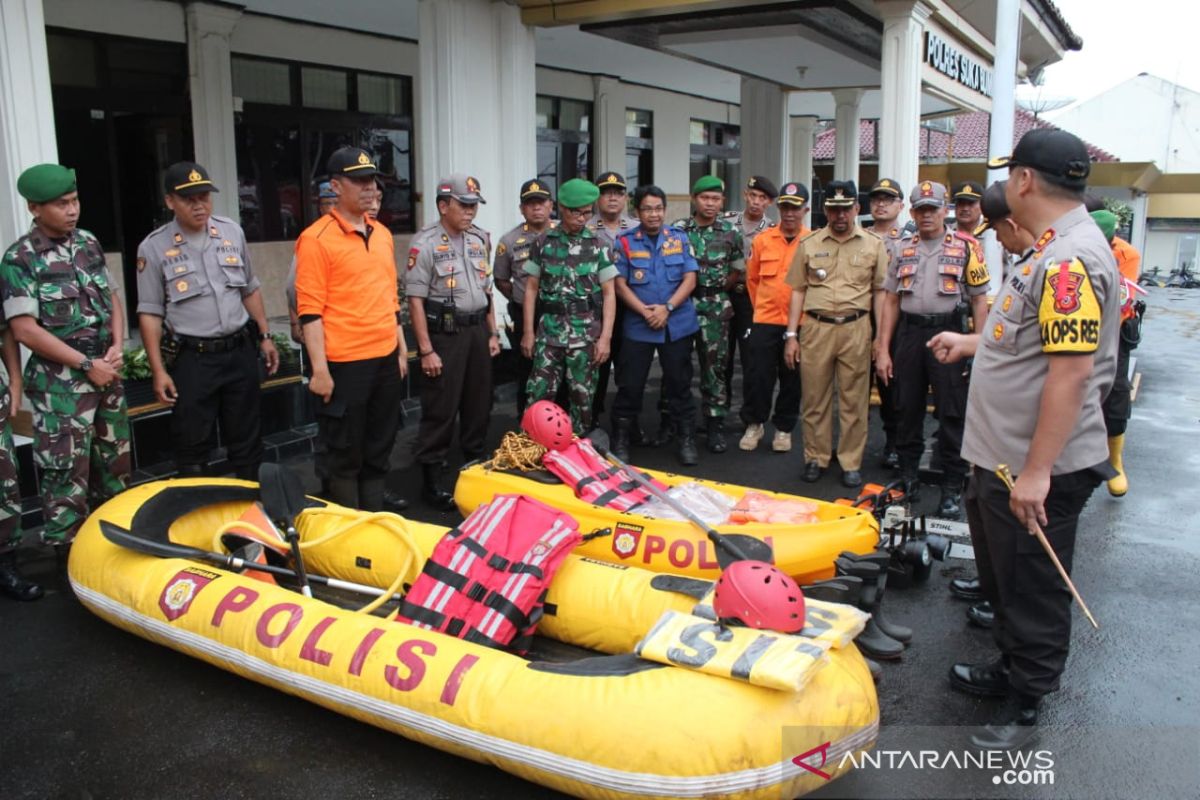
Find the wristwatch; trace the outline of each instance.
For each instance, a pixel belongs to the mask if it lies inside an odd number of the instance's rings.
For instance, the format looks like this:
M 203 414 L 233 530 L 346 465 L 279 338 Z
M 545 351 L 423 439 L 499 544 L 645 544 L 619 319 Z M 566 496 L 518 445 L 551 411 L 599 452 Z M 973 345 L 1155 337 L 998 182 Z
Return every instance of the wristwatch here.
M 782 334 L 784 339 L 792 339 L 797 337 L 797 331 L 786 331 Z
M 259 341 L 265 341 L 271 338 L 270 333 L 259 333 L 258 337 Z
M 671 313 L 677 308 L 673 303 L 668 301 L 665 306 L 669 313 Z
M 89 372 L 93 366 L 93 360 L 89 357 L 84 357 L 82 361 L 79 364 L 78 369 L 85 372 Z

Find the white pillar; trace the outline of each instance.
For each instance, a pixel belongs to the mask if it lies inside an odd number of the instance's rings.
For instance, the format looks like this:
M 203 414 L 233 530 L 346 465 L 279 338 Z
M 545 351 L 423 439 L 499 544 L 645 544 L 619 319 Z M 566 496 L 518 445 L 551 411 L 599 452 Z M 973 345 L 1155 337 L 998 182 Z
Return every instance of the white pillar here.
M 239 220 L 238 187 L 232 85 L 230 37 L 242 14 L 242 7 L 202 2 L 194 2 L 187 5 L 186 16 L 192 120 L 195 160 L 205 168 L 220 191 L 213 195 L 215 213 Z
M 906 190 L 916 184 L 918 176 L 922 54 L 922 38 L 925 22 L 932 10 L 920 0 L 875 0 L 883 18 L 881 73 L 882 108 L 880 116 L 879 173 L 897 180 Z
M 593 76 L 594 91 L 592 152 L 594 163 L 590 166 L 593 178 L 605 171 L 615 171 L 624 175 L 626 162 L 625 153 L 626 110 L 618 79 L 606 76 Z
M 1015 91 L 1020 29 L 1020 0 L 998 0 L 996 12 L 996 27 L 992 107 L 989 136 L 989 159 L 1010 155 L 1012 151 L 1015 119 Z M 985 261 L 992 267 L 991 271 L 993 288 L 998 289 L 1002 271 L 997 268 L 1003 256 L 1003 250 L 994 233 L 989 232 L 984 238 Z M 988 170 L 987 185 L 1007 178 L 1008 170 Z
M 31 220 L 25 200 L 17 193 L 16 184 L 21 172 L 33 165 L 58 161 L 42 0 L 0 0 L 0 248 L 5 248 L 27 229 Z M 104 193 L 104 187 L 94 187 L 91 197 L 98 202 Z
M 487 0 L 420 0 L 418 109 L 418 179 L 423 191 L 423 225 L 436 220 L 436 181 L 451 173 L 465 173 L 478 178 L 486 204 L 481 206 L 475 223 L 491 232 L 494 240 L 518 221 L 516 209 L 520 184 L 536 175 L 535 48 L 533 29 L 521 23 L 519 7 Z
M 757 79 L 742 77 L 741 82 L 741 174 L 743 184 L 749 176 L 757 174 L 775 179 L 788 180 L 783 176 L 789 165 L 789 119 L 787 109 L 787 93 L 777 84 Z M 728 187 L 729 192 L 740 191 L 740 187 Z
M 777 185 L 790 181 L 799 181 L 810 188 L 813 174 L 813 164 L 812 151 L 814 143 L 815 128 L 818 121 L 817 116 L 798 116 L 790 118 L 790 161 L 788 174 L 778 176 Z
M 857 186 L 860 160 L 860 101 L 865 90 L 851 88 L 832 91 L 835 102 L 835 120 L 836 132 L 834 180 L 853 180 Z

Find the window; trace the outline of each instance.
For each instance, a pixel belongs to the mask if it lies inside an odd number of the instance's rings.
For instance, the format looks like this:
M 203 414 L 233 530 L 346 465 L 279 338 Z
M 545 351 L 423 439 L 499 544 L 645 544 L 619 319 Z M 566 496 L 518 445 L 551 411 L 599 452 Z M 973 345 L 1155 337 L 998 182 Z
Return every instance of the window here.
M 235 56 L 232 60 L 234 91 L 243 100 L 243 110 L 236 119 L 239 195 L 243 226 L 250 241 L 291 240 L 318 216 L 318 184 L 327 178 L 323 168 L 332 152 L 343 145 L 359 146 L 373 154 L 382 174 L 383 196 L 378 220 L 394 232 L 414 231 L 414 207 L 411 78 Z
M 588 102 L 539 95 L 536 99 L 537 149 L 538 179 L 549 185 L 553 192 L 564 181 L 577 177 L 589 178 L 591 173 L 591 149 L 590 124 L 592 113 L 592 104 Z
M 728 187 L 740 186 L 740 128 L 734 125 L 696 120 L 692 120 L 690 130 L 690 184 L 705 175 L 714 175 L 722 179 Z M 736 202 L 741 193 L 733 192 L 730 196 L 731 201 Z
M 625 175 L 628 187 L 653 184 L 653 115 L 650 110 L 626 109 L 626 162 Z

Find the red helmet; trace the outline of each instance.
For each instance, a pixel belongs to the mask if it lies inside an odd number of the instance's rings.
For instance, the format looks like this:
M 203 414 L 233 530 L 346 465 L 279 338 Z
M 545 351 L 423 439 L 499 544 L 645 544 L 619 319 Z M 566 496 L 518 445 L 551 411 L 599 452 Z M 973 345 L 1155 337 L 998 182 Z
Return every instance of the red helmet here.
M 521 422 L 521 427 L 534 441 L 550 450 L 562 450 L 570 444 L 573 438 L 572 425 L 569 415 L 559 406 L 548 400 L 540 400 L 527 407 Z
M 726 568 L 716 584 L 713 606 L 718 619 L 736 619 L 750 628 L 775 630 L 785 633 L 798 633 L 805 625 L 805 601 L 798 584 L 789 576 L 771 564 L 760 561 L 747 560 L 732 563 Z

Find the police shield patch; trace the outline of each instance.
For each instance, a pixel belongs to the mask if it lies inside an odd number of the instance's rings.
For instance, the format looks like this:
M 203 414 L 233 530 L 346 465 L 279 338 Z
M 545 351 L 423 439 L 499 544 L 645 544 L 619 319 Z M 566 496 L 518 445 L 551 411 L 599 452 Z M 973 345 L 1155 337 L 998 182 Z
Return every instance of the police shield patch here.
M 1083 263 L 1078 258 L 1047 267 L 1039 310 L 1039 321 L 1043 351 L 1047 353 L 1092 353 L 1098 348 L 1101 320 L 1100 304 Z

